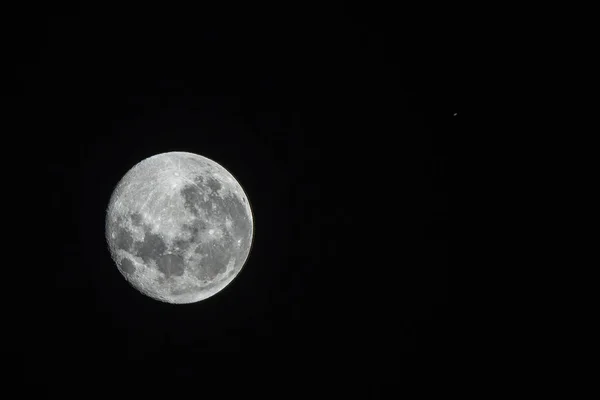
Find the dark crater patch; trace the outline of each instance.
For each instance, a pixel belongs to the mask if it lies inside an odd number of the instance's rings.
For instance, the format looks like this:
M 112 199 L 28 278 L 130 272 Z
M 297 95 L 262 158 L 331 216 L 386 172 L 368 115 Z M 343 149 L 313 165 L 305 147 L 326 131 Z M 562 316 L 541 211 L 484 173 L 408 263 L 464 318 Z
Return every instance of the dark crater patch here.
M 173 251 L 177 253 L 181 253 L 181 254 L 185 253 L 190 246 L 193 242 L 193 240 L 177 239 L 176 238 L 173 242 Z
M 133 238 L 129 231 L 125 228 L 119 225 L 115 229 L 116 236 L 115 237 L 115 241 L 117 248 L 127 251 L 130 249 L 133 243 Z
M 195 207 L 203 200 L 202 196 L 203 197 L 199 191 L 195 186 L 191 185 L 185 185 L 180 191 L 181 196 L 184 200 L 184 207 L 188 210 L 195 215 L 198 215 L 198 212 Z
M 200 186 L 204 184 L 205 178 L 204 180 L 204 176 L 200 175 L 196 175 L 193 179 L 193 180 L 196 184 Z
M 134 226 L 141 226 L 142 224 L 142 217 L 140 213 L 135 212 L 130 214 L 131 221 Z
M 191 224 L 183 224 L 182 229 L 188 232 L 195 237 L 197 235 L 207 230 L 208 226 L 206 222 L 200 218 L 195 218 L 192 222 Z
M 192 237 L 189 239 L 178 238 L 173 241 L 173 251 L 179 253 L 185 253 L 189 247 L 195 243 L 197 239 L 197 235 L 207 230 L 208 226 L 206 222 L 200 218 L 196 218 L 190 223 L 182 224 L 182 231 L 189 233 Z
M 195 253 L 202 255 L 199 272 L 196 275 L 198 279 L 205 280 L 211 280 L 218 274 L 224 272 L 231 257 L 231 250 L 233 238 L 227 234 L 224 238 L 219 241 L 211 241 L 201 244 L 195 249 Z
M 238 234 L 246 234 L 250 229 L 250 222 L 246 212 L 245 203 L 235 195 L 230 195 L 224 198 L 217 192 L 222 188 L 222 184 L 216 179 L 211 177 L 206 178 L 196 177 L 195 182 L 199 185 L 186 185 L 179 191 L 184 201 L 184 205 L 194 216 L 199 216 L 197 208 L 203 210 L 209 218 L 230 216 L 236 228 Z M 204 200 L 204 193 L 207 193 L 207 201 Z M 206 189 L 204 192 L 202 188 Z
M 162 238 L 158 235 L 151 233 L 147 227 L 146 229 L 145 236 L 143 242 L 135 242 L 134 248 L 139 257 L 141 257 L 145 262 L 149 262 L 150 260 L 155 259 L 166 251 L 167 247 L 165 243 Z
M 164 273 L 166 277 L 175 276 L 182 276 L 184 272 L 184 262 L 183 258 L 179 255 L 175 254 L 166 254 L 159 257 L 156 261 L 159 270 Z
M 219 198 L 215 200 L 218 204 L 219 208 L 222 210 L 223 214 L 228 215 L 232 221 L 232 228 L 234 235 L 240 238 L 245 238 L 251 230 L 251 224 L 244 205 L 238 198 L 239 197 L 231 195 L 224 198 Z
M 214 178 L 211 177 L 207 179 L 206 187 L 207 186 L 214 192 L 216 192 L 222 188 L 222 184 L 217 180 Z
M 211 207 L 212 203 L 210 199 L 205 201 L 201 189 L 194 185 L 188 185 L 183 187 L 180 191 L 181 195 L 184 200 L 184 207 L 189 210 L 193 214 L 198 216 L 198 212 L 196 207 L 201 209 L 205 211 L 210 214 L 212 211 Z
M 133 273 L 135 270 L 135 268 L 131 260 L 125 258 L 121 260 L 121 268 L 125 273 L 129 275 Z

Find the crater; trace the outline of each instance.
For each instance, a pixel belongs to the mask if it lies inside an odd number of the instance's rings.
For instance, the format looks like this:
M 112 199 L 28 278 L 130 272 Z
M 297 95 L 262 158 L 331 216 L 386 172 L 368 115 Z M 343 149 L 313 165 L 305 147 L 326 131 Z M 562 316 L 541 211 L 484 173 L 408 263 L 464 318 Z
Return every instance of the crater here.
M 127 259 L 128 258 L 123 258 L 120 264 L 122 271 L 129 275 L 133 274 L 135 271 L 135 267 L 131 260 Z
M 205 179 L 203 175 L 198 174 L 193 177 L 193 181 L 200 186 L 204 184 Z

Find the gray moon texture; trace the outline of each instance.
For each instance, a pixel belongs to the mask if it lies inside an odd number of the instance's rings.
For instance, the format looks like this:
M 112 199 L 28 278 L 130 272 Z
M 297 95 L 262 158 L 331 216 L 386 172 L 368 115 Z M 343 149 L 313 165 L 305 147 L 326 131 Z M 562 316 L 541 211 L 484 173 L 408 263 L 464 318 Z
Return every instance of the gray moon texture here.
M 241 186 L 231 173 L 214 161 L 200 155 L 184 152 L 167 152 L 150 157 L 140 162 L 127 172 L 113 191 L 106 214 L 105 233 L 111 256 L 122 275 L 131 285 L 142 293 L 156 300 L 176 304 L 193 303 L 209 298 L 222 290 L 237 276 L 248 259 L 253 238 L 253 217 L 248 199 Z

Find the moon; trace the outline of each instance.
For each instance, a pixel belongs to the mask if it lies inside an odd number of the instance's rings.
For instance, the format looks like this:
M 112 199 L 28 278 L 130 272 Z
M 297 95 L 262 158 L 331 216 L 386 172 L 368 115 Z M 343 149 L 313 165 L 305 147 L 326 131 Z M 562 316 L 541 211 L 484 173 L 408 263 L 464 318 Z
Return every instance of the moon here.
M 131 285 L 142 293 L 156 300 L 174 304 L 194 303 L 209 298 L 224 289 L 237 276 L 248 259 L 254 234 L 253 218 L 248 198 L 237 180 L 221 165 L 203 156 L 186 152 L 167 152 L 144 159 L 128 171 L 114 189 L 106 213 L 105 234 L 111 256 L 120 272 Z

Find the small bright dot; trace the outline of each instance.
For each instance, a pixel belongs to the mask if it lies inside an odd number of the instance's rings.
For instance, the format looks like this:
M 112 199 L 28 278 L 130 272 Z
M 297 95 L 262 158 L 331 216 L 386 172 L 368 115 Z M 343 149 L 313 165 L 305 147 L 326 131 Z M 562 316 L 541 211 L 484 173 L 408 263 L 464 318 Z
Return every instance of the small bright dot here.
M 454 116 L 458 115 L 456 114 L 458 113 L 454 113 Z

